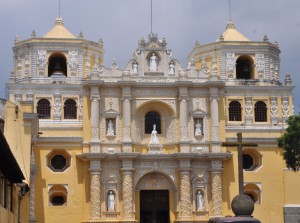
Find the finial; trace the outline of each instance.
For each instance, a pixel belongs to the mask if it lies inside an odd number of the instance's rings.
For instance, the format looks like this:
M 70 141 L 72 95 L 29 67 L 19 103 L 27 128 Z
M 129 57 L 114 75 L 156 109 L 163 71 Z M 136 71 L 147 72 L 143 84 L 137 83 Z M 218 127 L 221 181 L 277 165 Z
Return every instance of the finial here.
M 18 35 L 16 35 L 14 41 L 15 44 L 20 41 L 20 39 Z
M 111 68 L 116 69 L 117 69 L 118 65 L 117 67 L 117 63 L 116 58 L 113 58 L 113 60 Z
M 199 41 L 197 40 L 196 39 L 195 46 L 195 47 L 199 47 L 200 45 Z
M 292 82 L 290 74 L 286 74 L 285 81 L 285 86 L 292 86 Z
M 279 45 L 277 41 L 275 41 L 274 43 L 278 48 Z
M 31 36 L 31 38 L 36 38 L 36 34 L 35 30 L 33 30 Z
M 266 35 L 264 35 L 263 40 L 265 42 L 269 42 L 268 36 Z
M 84 37 L 83 33 L 81 32 L 83 31 L 80 31 L 79 36 L 80 39 L 83 39 Z
M 224 41 L 224 39 L 223 35 L 220 35 L 219 39 L 218 40 L 220 41 Z
M 59 15 L 56 19 L 55 25 L 62 25 L 63 26 L 64 25 L 63 18 L 60 16 Z
M 103 41 L 101 37 L 98 42 L 99 45 L 103 45 Z
M 235 29 L 235 26 L 232 20 L 230 19 L 227 23 L 226 29 Z

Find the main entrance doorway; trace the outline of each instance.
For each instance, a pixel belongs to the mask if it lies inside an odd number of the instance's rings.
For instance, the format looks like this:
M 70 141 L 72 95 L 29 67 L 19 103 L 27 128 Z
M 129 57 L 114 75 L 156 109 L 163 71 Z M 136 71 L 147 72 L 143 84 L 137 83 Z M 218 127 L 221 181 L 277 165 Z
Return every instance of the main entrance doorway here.
M 140 223 L 168 223 L 170 222 L 169 215 L 169 191 L 167 190 L 141 190 L 140 193 Z

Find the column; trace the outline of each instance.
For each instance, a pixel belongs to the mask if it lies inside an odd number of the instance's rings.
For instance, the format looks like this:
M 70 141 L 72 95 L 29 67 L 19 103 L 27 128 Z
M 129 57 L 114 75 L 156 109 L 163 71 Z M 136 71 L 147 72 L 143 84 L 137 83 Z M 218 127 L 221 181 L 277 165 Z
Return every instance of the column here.
M 188 137 L 188 130 L 187 117 L 187 113 L 188 107 L 187 109 L 188 103 L 188 98 L 187 87 L 180 87 L 179 90 L 180 111 L 180 151 L 183 153 L 187 153 L 189 152 Z
M 211 161 L 211 169 L 212 195 L 212 211 L 213 216 L 222 216 L 222 184 L 221 177 L 222 165 L 222 161 Z
M 191 219 L 192 215 L 191 190 L 190 171 L 191 171 L 190 167 L 190 159 L 181 159 L 180 162 L 179 176 L 180 178 L 180 219 L 188 220 Z
M 246 124 L 247 126 L 252 125 L 253 114 L 253 110 L 252 99 L 251 97 L 246 97 L 245 108 L 245 116 Z
M 133 165 L 133 161 L 130 159 L 125 159 L 121 162 L 123 162 L 122 171 L 122 189 L 123 209 L 123 217 L 127 220 L 133 220 L 134 218 L 134 202 L 135 204 L 133 193 L 133 170 L 134 172 Z
M 211 122 L 211 131 L 212 137 L 211 135 L 212 146 L 211 151 L 214 152 L 221 152 L 220 142 L 219 135 L 219 125 L 218 100 L 218 89 L 217 87 L 213 87 L 211 88 L 210 89 L 210 104 Z
M 132 144 L 131 135 L 131 98 L 130 87 L 127 86 L 122 88 L 123 102 L 123 152 L 132 152 L 132 151 L 131 142 Z
M 99 160 L 91 160 L 90 163 L 90 170 L 89 168 L 90 174 L 90 219 L 94 220 L 96 219 L 100 219 L 101 213 L 100 204 L 101 206 L 101 187 L 100 189 L 101 183 L 101 161 Z
M 91 93 L 90 97 L 91 103 L 91 129 L 92 135 L 90 144 L 91 144 L 90 152 L 93 153 L 99 153 L 100 151 L 100 134 L 99 127 L 100 119 L 99 121 L 100 111 L 100 96 L 99 87 L 97 86 L 91 86 Z
M 35 163 L 34 153 L 33 149 L 32 151 L 30 163 L 30 185 L 29 202 L 29 223 L 36 223 L 35 210 L 35 199 L 34 201 L 35 193 L 35 179 L 38 169 Z
M 54 95 L 54 99 L 53 114 L 53 119 L 57 121 L 60 121 L 61 119 L 62 112 L 60 111 L 62 110 L 61 97 L 60 93 L 57 93 L 57 91 Z

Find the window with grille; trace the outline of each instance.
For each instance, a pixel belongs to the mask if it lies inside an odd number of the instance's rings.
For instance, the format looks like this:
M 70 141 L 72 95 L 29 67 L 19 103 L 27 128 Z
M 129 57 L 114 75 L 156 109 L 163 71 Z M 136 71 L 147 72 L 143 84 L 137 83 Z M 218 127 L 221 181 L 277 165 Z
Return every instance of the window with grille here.
M 242 121 L 241 112 L 241 104 L 237 101 L 233 101 L 229 103 L 229 121 Z
M 147 113 L 145 117 L 145 134 L 151 134 L 153 128 L 154 123 L 156 126 L 156 130 L 158 134 L 161 134 L 161 119 L 159 113 L 154 111 L 151 111 Z
M 255 122 L 267 122 L 267 108 L 265 103 L 261 101 L 257 101 L 259 102 L 256 102 L 255 107 Z
M 77 108 L 75 100 L 71 99 L 69 99 L 65 101 L 64 108 L 64 119 L 76 119 L 77 117 Z
M 38 101 L 37 106 L 37 112 L 39 116 L 40 119 L 50 119 L 50 102 L 46 99 L 42 99 Z

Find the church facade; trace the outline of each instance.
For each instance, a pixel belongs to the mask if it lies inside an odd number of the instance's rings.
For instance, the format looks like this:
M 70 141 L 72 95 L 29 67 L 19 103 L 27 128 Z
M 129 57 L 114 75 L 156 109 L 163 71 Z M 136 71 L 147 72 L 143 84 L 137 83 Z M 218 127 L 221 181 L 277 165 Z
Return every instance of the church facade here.
M 150 33 L 147 39 L 141 39 L 126 67 L 121 70 L 115 61 L 109 69 L 102 65 L 104 53 L 103 41 L 96 43 L 84 39 L 83 35 L 75 36 L 65 28 L 62 18 L 58 17 L 54 27 L 42 37 L 37 37 L 34 31 L 30 39 L 15 41 L 13 70 L 7 85 L 9 98 L 22 112 L 39 114 L 38 134 L 32 136 L 32 142 L 26 153 L 30 160 L 30 177 L 29 216 L 23 216 L 24 222 L 145 222 L 207 222 L 211 216 L 231 215 L 230 202 L 238 192 L 237 148 L 222 146 L 222 142 L 237 142 L 236 134 L 241 131 L 244 141 L 258 143 L 258 147 L 244 147 L 243 153 L 244 167 L 244 191 L 253 198 L 255 205 L 254 216 L 264 222 L 283 222 L 289 210 L 300 204 L 300 196 L 295 197 L 292 180 L 297 175 L 285 169 L 282 152 L 277 146 L 277 138 L 285 131 L 287 118 L 293 114 L 292 83 L 288 74 L 281 83 L 279 48 L 278 44 L 269 42 L 267 36 L 261 41 L 251 41 L 237 31 L 230 20 L 225 31 L 216 42 L 205 45 L 196 44 L 189 56 L 189 64 L 186 69 L 173 57 L 165 39 L 160 39 L 156 34 Z

